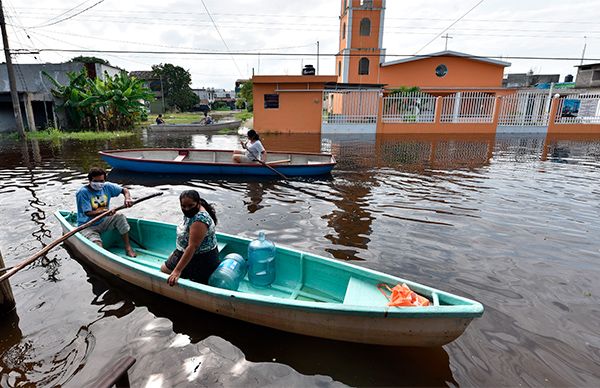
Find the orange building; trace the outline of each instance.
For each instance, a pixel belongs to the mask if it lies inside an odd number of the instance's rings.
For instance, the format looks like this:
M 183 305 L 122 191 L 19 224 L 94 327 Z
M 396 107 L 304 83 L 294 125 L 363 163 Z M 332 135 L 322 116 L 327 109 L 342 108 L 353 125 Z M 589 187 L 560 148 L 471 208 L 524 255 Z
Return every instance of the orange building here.
M 322 101 L 325 85 L 335 84 L 337 76 L 310 76 L 253 76 L 254 127 L 260 131 L 275 132 L 319 133 L 321 131 Z
M 449 51 L 401 59 L 389 62 L 385 62 L 385 50 L 382 46 L 385 9 L 386 0 L 342 0 L 340 27 L 339 52 L 337 58 L 337 70 L 338 82 L 342 84 L 384 84 L 386 89 L 393 89 L 403 86 L 407 87 L 416 86 L 424 90 L 501 90 L 504 70 L 510 63 L 482 57 L 477 57 L 462 53 Z
M 386 62 L 386 52 L 382 45 L 386 0 L 341 0 L 339 50 L 336 56 L 335 76 L 254 76 L 254 126 L 258 131 L 300 133 L 496 133 L 498 126 L 534 126 L 555 132 L 556 123 L 600 122 L 600 117 L 566 118 L 561 116 L 562 102 L 546 93 L 517 93 L 516 89 L 502 88 L 503 71 L 510 63 L 494 59 L 452 51 L 446 51 L 398 59 Z M 417 87 L 419 92 L 408 93 L 397 90 L 404 87 Z M 598 102 L 589 96 L 585 96 L 587 106 Z M 557 130 L 569 130 L 567 125 Z

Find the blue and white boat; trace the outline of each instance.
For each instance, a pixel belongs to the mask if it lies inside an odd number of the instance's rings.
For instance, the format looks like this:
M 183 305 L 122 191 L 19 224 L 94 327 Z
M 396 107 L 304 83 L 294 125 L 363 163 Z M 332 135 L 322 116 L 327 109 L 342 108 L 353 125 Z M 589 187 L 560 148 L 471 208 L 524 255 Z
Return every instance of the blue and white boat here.
M 278 176 L 277 172 L 287 176 L 316 176 L 329 174 L 336 164 L 335 158 L 331 154 L 317 153 L 301 153 L 269 151 L 267 155 L 266 166 L 258 162 L 246 163 L 232 163 L 233 150 L 213 150 L 170 148 L 147 148 L 145 149 L 133 149 L 100 151 L 101 158 L 114 168 L 138 172 L 190 174 Z

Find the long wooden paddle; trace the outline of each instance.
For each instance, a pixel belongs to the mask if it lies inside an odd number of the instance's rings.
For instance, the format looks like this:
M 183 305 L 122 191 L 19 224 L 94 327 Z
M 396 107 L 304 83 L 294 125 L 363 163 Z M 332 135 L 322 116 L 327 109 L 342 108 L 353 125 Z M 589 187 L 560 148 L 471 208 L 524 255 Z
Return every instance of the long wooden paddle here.
M 90 226 L 111 213 L 111 211 L 107 211 L 97 216 L 88 222 L 72 230 L 53 242 L 49 244 L 41 250 L 20 263 L 14 266 L 3 275 L 0 278 L 0 282 L 1 282 L 9 278 L 17 272 L 39 258 L 47 254 L 50 250 L 78 232 Z M 162 195 L 162 192 L 159 192 L 140 198 L 132 202 L 131 206 L 132 206 L 146 200 Z M 126 205 L 122 205 L 112 210 L 115 212 L 128 207 Z
M 260 157 L 258 157 L 251 151 L 249 151 L 250 153 L 253 157 L 253 161 L 259 162 L 259 163 L 275 172 L 277 174 L 285 180 L 288 180 L 288 177 L 274 168 L 269 165 L 265 162 L 261 160 L 260 161 Z M 246 149 L 247 149 L 245 145 L 244 147 Z
M 255 158 L 253 160 L 258 162 L 264 166 L 268 167 L 270 169 L 276 173 L 280 176 L 285 180 L 288 180 L 288 177 L 282 173 L 278 171 L 274 168 L 265 162 L 259 159 Z

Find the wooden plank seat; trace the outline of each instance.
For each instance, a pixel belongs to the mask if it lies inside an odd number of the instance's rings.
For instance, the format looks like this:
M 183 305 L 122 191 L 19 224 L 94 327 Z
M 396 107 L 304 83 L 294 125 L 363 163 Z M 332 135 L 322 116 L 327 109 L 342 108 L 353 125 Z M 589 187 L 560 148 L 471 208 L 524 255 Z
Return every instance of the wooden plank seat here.
M 389 300 L 381 293 L 376 284 L 370 283 L 355 277 L 350 277 L 344 298 L 343 304 L 350 305 L 372 306 L 377 305 L 386 306 Z
M 160 259 L 167 260 L 169 256 L 170 255 L 167 255 L 162 253 L 144 249 L 135 244 L 136 246 L 133 247 L 134 251 L 142 253 L 146 255 L 152 256 L 156 257 Z M 218 251 L 221 252 L 227 245 L 227 243 L 222 242 L 218 242 Z
M 290 159 L 283 159 L 281 160 L 269 161 L 265 163 L 269 165 L 275 164 L 279 164 L 288 163 L 292 160 Z

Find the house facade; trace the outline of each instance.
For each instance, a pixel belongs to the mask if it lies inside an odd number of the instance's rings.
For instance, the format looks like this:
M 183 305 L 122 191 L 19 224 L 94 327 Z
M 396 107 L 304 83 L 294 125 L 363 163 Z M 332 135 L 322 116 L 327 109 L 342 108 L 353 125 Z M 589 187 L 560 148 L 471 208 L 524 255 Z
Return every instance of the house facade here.
M 23 121 L 29 130 L 34 130 L 47 127 L 51 125 L 58 125 L 66 120 L 61 112 L 56 109 L 56 104 L 51 92 L 54 85 L 43 73 L 47 74 L 63 85 L 69 83 L 68 72 L 79 72 L 85 67 L 89 76 L 103 78 L 105 74 L 114 75 L 123 70 L 106 64 L 96 63 L 66 62 L 67 63 L 23 64 L 13 64 L 16 77 L 16 83 L 20 106 L 23 117 Z M 4 62 L 0 67 L 0 131 L 16 131 L 16 123 L 13 110 L 7 68 Z
M 386 50 L 382 47 L 385 16 L 386 0 L 341 0 L 339 50 L 336 56 L 334 76 L 303 75 L 299 76 L 254 76 L 254 126 L 257 130 L 274 132 L 365 133 L 495 133 L 501 130 L 512 131 L 522 126 L 535 131 L 600 131 L 600 112 L 593 109 L 600 104 L 600 95 L 588 93 L 566 101 L 567 96 L 555 96 L 543 90 L 525 91 L 503 86 L 504 69 L 512 64 L 497 59 L 448 50 L 429 54 L 387 59 Z M 596 65 L 586 65 L 579 72 L 588 71 L 591 82 L 600 82 L 600 63 L 596 74 Z M 577 112 L 578 106 L 584 106 L 585 117 Z
M 600 88 L 600 63 L 596 63 L 594 64 L 588 64 L 577 66 L 578 70 L 577 74 L 575 88 Z
M 149 88 L 154 94 L 155 100 L 147 103 L 147 106 L 152 114 L 160 114 L 165 113 L 166 110 L 164 98 L 163 83 L 161 77 L 156 75 L 153 70 L 146 70 L 142 71 L 131 71 L 129 75 L 134 77 L 143 81 L 145 87 Z

